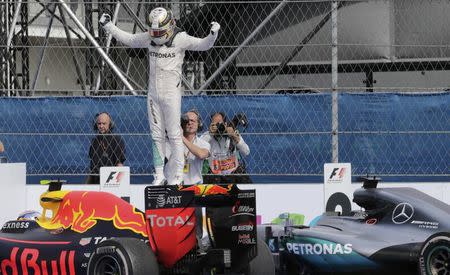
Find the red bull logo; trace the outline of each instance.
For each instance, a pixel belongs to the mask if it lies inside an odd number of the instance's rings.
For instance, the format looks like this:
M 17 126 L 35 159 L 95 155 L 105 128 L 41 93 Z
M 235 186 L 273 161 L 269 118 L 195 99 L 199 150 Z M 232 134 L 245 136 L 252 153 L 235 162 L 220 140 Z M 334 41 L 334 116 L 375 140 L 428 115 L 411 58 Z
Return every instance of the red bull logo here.
M 56 259 L 47 260 L 39 259 L 39 253 L 40 255 L 39 249 L 14 247 L 11 251 L 9 259 L 3 259 L 1 262 L 1 270 L 0 274 L 22 275 L 35 274 L 41 274 L 46 275 L 50 274 L 55 275 L 59 274 L 68 275 L 75 275 L 75 264 L 74 266 L 75 251 L 71 250 L 69 251 L 63 250 Z
M 231 190 L 233 186 L 232 184 L 226 185 L 226 187 L 223 187 L 219 185 L 209 184 L 201 184 L 197 185 L 193 185 L 188 187 L 185 187 L 181 186 L 180 191 L 193 191 L 196 196 L 219 195 L 217 194 L 228 195 Z
M 70 229 L 79 233 L 84 233 L 97 224 L 97 220 L 112 221 L 115 227 L 122 230 L 127 229 L 146 237 L 148 237 L 144 215 L 131 205 L 119 198 L 109 193 L 104 192 L 86 191 L 71 191 L 66 194 L 61 202 L 57 212 L 50 222 L 53 227 L 56 223 L 65 229 Z

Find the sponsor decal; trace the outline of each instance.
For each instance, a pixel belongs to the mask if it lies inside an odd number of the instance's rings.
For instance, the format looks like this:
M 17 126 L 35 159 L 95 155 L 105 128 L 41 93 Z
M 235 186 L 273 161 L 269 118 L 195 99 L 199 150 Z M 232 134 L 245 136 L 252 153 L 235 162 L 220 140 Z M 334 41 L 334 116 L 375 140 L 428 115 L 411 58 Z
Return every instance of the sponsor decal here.
M 80 239 L 79 245 L 80 244 L 81 246 L 85 246 L 91 243 L 92 238 L 88 237 L 90 238 L 84 238 Z
M 64 229 L 63 227 L 59 227 L 61 228 L 53 229 L 49 230 L 49 233 L 53 235 L 61 234 L 64 230 Z
M 276 242 L 276 239 L 274 238 L 270 238 L 268 242 L 268 246 L 271 252 L 277 252 L 278 250 L 278 246 Z
M 96 245 L 106 240 L 111 239 L 107 237 L 94 237 L 94 244 Z
M 60 274 L 75 275 L 75 268 L 74 264 L 75 252 L 74 250 L 67 251 L 65 250 L 61 251 L 55 259 L 39 259 L 40 250 L 32 248 L 23 248 L 15 247 L 11 250 L 9 258 L 2 260 L 0 265 L 1 267 L 1 274 L 29 274 L 29 272 L 33 274 Z
M 11 221 L 6 223 L 5 223 L 1 229 L 1 232 L 8 233 L 21 233 L 25 232 L 28 227 L 29 229 L 30 223 L 29 221 Z
M 150 226 L 155 227 L 153 226 L 160 227 L 167 227 L 178 226 L 191 225 L 195 225 L 190 220 L 190 216 L 188 215 L 184 216 L 159 216 L 155 214 L 150 214 L 146 216 L 148 218 L 150 222 Z
M 254 227 L 253 222 L 249 221 L 251 222 L 239 224 L 238 225 L 234 225 L 231 227 L 231 231 L 233 232 L 248 231 L 253 231 Z
M 439 222 L 420 221 L 415 220 L 414 220 L 410 223 L 418 225 L 419 228 L 428 229 L 438 229 L 439 227 Z
M 399 224 L 397 225 L 403 224 L 407 222 L 413 217 L 414 213 L 414 209 L 412 205 L 408 203 L 404 202 L 399 204 L 394 208 L 392 215 L 392 220 L 394 224 Z
M 352 249 L 352 244 L 346 243 L 348 244 L 330 243 L 332 242 L 324 243 L 289 243 L 289 242 L 285 244 L 289 252 L 299 255 L 340 255 L 351 254 L 353 250 Z
M 247 205 L 241 205 L 241 202 L 238 200 L 232 208 L 232 213 L 231 217 L 236 216 L 242 215 L 253 216 L 255 215 L 255 208 Z
M 163 58 L 175 58 L 175 56 L 176 56 L 174 52 L 170 53 L 161 53 L 150 51 L 149 52 L 150 57 Z
M 256 241 L 254 237 L 249 234 L 239 234 L 238 237 L 238 244 L 256 244 Z
M 354 216 L 356 218 L 363 218 L 363 219 L 369 216 L 368 215 L 366 212 L 364 212 L 359 211 L 355 213 Z
M 420 255 L 419 260 L 419 264 L 420 274 L 427 274 L 426 266 L 425 264 L 425 260 L 423 256 L 424 255 Z
M 226 185 L 226 187 L 223 187 L 219 185 L 211 184 L 197 184 L 199 185 L 194 185 L 187 187 L 181 186 L 179 190 L 182 191 L 193 191 L 196 196 L 200 196 L 217 195 L 221 194 L 222 195 L 229 195 L 229 190 L 230 192 L 233 186 L 232 184 Z
M 171 206 L 174 207 L 180 205 L 182 201 L 182 197 L 181 195 L 177 196 L 166 196 L 163 194 L 159 194 L 156 200 L 156 208 L 163 208 L 167 206 Z
M 165 206 L 165 198 L 164 194 L 159 194 L 156 201 L 156 205 L 157 209 L 158 207 L 160 208 Z
M 373 225 L 377 223 L 379 221 L 375 218 L 370 218 L 372 219 L 368 219 L 366 222 L 366 224 L 371 225 Z
M 253 192 L 247 192 L 243 193 L 238 193 L 238 199 L 247 198 L 253 198 L 255 197 L 255 193 Z

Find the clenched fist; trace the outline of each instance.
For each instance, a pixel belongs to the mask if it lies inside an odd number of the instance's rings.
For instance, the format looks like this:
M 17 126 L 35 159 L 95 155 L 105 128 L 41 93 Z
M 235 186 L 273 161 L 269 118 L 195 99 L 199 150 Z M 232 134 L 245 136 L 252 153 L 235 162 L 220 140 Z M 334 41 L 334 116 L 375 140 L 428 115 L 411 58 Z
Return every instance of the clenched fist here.
M 211 22 L 211 34 L 213 35 L 217 34 L 220 28 L 220 24 L 216 22 Z
M 111 21 L 111 16 L 109 14 L 105 13 L 103 13 L 100 18 L 99 21 L 99 23 L 102 25 L 100 26 L 104 26 Z

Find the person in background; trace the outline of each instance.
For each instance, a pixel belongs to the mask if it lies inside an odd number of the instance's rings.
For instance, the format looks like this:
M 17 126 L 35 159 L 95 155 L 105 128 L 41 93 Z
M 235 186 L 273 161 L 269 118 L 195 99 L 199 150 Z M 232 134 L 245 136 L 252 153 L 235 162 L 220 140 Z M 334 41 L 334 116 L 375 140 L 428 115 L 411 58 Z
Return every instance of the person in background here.
M 3 143 L 0 140 L 0 163 L 6 163 L 7 161 L 6 157 L 3 154 L 5 150 L 4 147 Z
M 202 170 L 203 162 L 209 155 L 210 151 L 210 144 L 204 140 L 198 137 L 198 131 L 202 129 L 202 123 L 201 118 L 197 110 L 193 109 L 182 115 L 181 124 L 183 131 L 183 135 L 182 139 L 185 146 L 184 155 L 185 164 L 183 171 L 183 182 L 188 185 L 197 184 L 202 184 L 203 182 Z
M 100 171 L 100 167 L 107 166 L 123 166 L 126 159 L 125 154 L 125 144 L 121 136 L 113 134 L 114 127 L 116 126 L 109 113 L 105 112 L 96 114 L 93 125 L 94 129 L 98 134 L 92 139 L 89 150 L 90 166 L 90 174 L 86 180 L 86 184 L 100 184 L 100 178 L 99 173 Z
M 227 121 L 225 113 L 221 112 L 216 112 L 211 115 L 211 123 L 209 127 L 209 131 L 204 133 L 200 138 L 210 143 L 210 156 L 208 159 L 208 166 L 205 172 L 204 181 L 206 184 L 235 183 L 252 183 L 251 179 L 246 173 L 246 168 L 242 158 L 248 156 L 250 153 L 250 148 L 241 136 L 233 123 Z

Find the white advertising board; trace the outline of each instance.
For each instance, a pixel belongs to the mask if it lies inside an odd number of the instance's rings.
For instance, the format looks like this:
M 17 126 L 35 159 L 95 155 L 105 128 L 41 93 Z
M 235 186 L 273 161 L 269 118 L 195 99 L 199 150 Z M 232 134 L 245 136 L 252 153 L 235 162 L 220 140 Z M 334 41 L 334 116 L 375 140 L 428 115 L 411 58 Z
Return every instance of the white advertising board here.
M 0 205 L 1 209 L 0 214 L 0 225 L 9 220 L 17 219 L 19 213 L 23 212 L 26 208 L 26 163 L 0 163 Z
M 352 185 L 351 176 L 352 178 L 351 169 L 351 163 L 324 163 L 324 182 L 323 186 L 324 202 L 324 207 L 325 211 L 338 211 L 344 214 L 349 214 L 351 210 L 359 209 L 357 205 L 351 202 L 352 195 L 355 188 Z
M 112 167 L 100 167 L 100 190 L 112 193 L 129 201 L 130 199 L 130 167 L 124 166 L 116 166 Z

